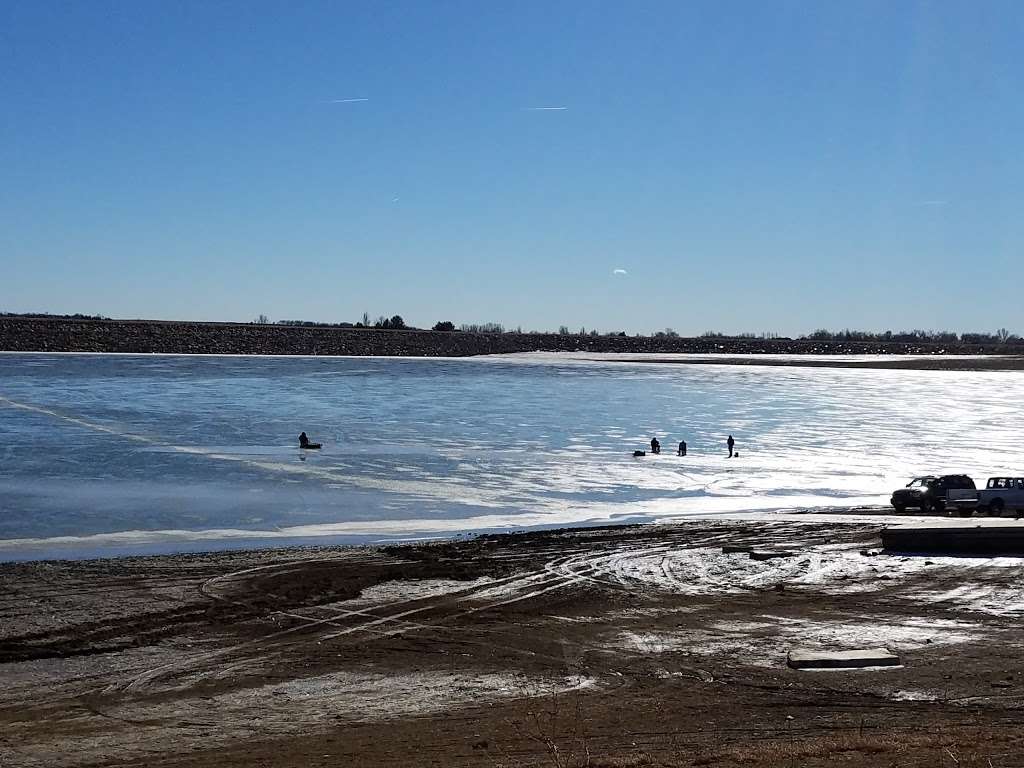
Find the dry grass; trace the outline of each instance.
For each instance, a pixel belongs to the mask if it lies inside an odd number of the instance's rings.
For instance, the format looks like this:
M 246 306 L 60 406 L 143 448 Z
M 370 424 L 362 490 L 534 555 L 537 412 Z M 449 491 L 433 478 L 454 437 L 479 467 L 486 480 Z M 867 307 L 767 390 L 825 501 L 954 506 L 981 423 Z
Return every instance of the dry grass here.
M 907 740 L 902 738 L 869 736 L 843 735 L 794 740 L 772 740 L 717 750 L 713 753 L 697 759 L 692 764 L 698 766 L 730 762 L 740 764 L 782 764 L 793 759 L 834 757 L 847 753 L 857 753 L 866 755 L 897 754 L 905 748 Z
M 995 768 L 1001 765 L 1018 765 L 998 760 L 1006 755 L 993 754 L 1002 751 L 985 737 L 1003 734 L 953 734 L 947 732 L 930 734 L 866 734 L 830 735 L 789 740 L 771 740 L 719 749 L 690 762 L 667 763 L 671 766 L 776 766 L 833 764 L 871 766 L 950 766 L 958 768 Z
M 636 768 L 642 766 L 653 766 L 658 765 L 653 758 L 644 752 L 627 757 L 593 757 L 590 762 L 588 768 Z
M 636 768 L 642 766 L 662 768 L 695 768 L 703 766 L 730 768 L 799 768 L 837 765 L 864 768 L 1018 768 L 1024 765 L 1024 746 L 1020 737 L 1012 733 L 995 733 L 981 729 L 956 729 L 944 732 L 911 734 L 850 734 L 766 740 L 712 749 L 691 755 L 655 756 L 642 750 L 623 756 L 589 754 L 589 749 L 557 749 L 551 739 L 544 742 L 548 753 L 545 759 L 530 761 L 508 761 L 500 763 L 500 768 L 520 768 L 527 765 L 545 765 L 557 768 Z
M 661 768 L 696 768 L 704 766 L 747 768 L 798 768 L 839 765 L 862 768 L 946 768 L 1005 768 L 1024 765 L 1024 739 L 1012 729 L 966 727 L 909 733 L 905 731 L 884 732 L 859 730 L 842 733 L 801 734 L 782 738 L 752 740 L 741 744 L 721 745 L 718 741 L 686 753 L 673 746 L 671 754 L 638 748 L 636 744 L 616 756 L 614 749 L 603 755 L 594 754 L 583 711 L 583 697 L 578 691 L 567 696 L 551 695 L 537 701 L 538 707 L 513 724 L 519 736 L 539 747 L 539 760 L 507 759 L 497 764 L 495 768 L 522 768 L 527 765 L 551 768 L 637 768 L 641 766 L 657 766 Z

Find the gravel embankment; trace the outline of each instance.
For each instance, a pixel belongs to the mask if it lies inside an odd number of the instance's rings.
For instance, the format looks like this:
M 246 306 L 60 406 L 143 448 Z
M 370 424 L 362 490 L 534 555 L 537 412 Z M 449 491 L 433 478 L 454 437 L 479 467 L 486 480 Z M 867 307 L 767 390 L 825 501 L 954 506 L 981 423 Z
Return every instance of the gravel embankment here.
M 0 351 L 219 354 L 439 356 L 463 356 L 534 351 L 611 353 L 848 354 L 1024 354 L 1024 346 L 914 343 L 840 342 L 698 338 L 668 338 L 534 334 L 479 334 L 475 333 L 303 327 L 247 324 L 147 321 L 0 318 Z

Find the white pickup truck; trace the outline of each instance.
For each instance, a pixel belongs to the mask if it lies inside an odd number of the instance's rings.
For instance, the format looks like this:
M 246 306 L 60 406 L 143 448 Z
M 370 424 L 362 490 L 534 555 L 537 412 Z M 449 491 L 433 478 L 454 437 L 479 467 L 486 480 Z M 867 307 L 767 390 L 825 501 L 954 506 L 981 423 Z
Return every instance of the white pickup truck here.
M 1024 477 L 993 477 L 988 479 L 985 488 L 978 491 L 976 508 L 979 513 L 987 512 L 993 515 L 999 516 L 1005 511 L 1012 511 L 1019 514 L 1024 508 Z

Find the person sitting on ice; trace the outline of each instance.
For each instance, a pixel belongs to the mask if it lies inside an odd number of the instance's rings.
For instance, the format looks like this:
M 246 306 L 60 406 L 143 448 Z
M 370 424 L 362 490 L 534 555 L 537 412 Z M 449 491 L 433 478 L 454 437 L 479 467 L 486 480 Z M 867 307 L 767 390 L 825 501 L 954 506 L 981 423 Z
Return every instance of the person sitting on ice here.
M 651 449 L 652 453 L 656 454 L 660 454 L 660 443 L 656 437 L 651 439 Z

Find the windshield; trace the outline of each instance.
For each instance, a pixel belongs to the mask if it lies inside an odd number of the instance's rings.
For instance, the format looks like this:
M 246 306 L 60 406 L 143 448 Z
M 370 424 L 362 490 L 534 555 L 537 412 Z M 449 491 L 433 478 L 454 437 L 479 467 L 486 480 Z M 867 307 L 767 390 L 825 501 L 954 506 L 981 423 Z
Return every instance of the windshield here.
M 906 485 L 907 488 L 923 488 L 930 487 L 933 481 L 931 478 L 916 478 Z

